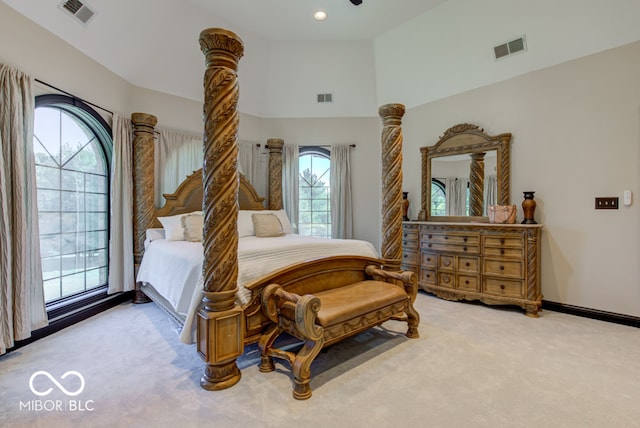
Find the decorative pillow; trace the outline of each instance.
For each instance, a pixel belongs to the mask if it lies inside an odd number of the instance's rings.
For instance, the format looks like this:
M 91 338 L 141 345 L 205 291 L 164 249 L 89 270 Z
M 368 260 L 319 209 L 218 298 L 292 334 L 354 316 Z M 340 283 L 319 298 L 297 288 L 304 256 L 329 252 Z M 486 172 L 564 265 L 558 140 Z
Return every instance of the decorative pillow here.
M 280 221 L 284 233 L 289 234 L 293 233 L 293 229 L 286 213 L 284 210 L 240 210 L 238 217 L 238 229 L 239 237 L 255 236 L 256 234 L 252 217 L 253 214 L 273 214 L 277 216 Z
M 262 214 L 255 213 L 251 215 L 254 226 L 255 234 L 256 237 L 277 237 L 285 235 L 281 222 L 277 215 L 272 213 Z
M 181 220 L 181 224 L 183 228 L 185 240 L 191 242 L 201 242 L 203 235 L 203 228 L 204 216 L 201 214 L 197 214 L 193 213 L 191 214 L 182 216 Z
M 181 223 L 181 218 L 186 215 L 193 214 L 202 214 L 202 211 L 196 211 L 192 213 L 177 214 L 179 215 L 164 217 L 158 217 L 158 219 L 162 225 L 165 232 L 165 239 L 169 241 L 180 241 L 185 240 L 185 236 L 183 227 Z

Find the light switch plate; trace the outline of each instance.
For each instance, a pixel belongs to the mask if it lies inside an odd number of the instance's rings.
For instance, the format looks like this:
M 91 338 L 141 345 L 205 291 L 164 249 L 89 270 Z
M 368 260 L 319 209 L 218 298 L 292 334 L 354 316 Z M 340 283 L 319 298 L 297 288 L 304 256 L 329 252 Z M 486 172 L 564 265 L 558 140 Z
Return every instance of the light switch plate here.
M 619 202 L 619 198 L 617 197 L 596 197 L 595 200 L 595 209 L 618 209 Z

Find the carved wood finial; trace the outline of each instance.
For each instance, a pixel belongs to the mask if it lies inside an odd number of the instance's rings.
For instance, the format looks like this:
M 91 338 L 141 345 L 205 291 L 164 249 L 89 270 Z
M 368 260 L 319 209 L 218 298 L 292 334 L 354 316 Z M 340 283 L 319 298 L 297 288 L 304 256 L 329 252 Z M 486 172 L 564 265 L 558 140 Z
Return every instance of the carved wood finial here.
M 132 145 L 134 190 L 133 201 L 134 210 L 133 218 L 134 269 L 136 276 L 144 253 L 144 243 L 147 229 L 152 227 L 154 219 L 154 175 L 153 168 L 147 167 L 154 164 L 154 128 L 157 123 L 156 116 L 144 113 L 132 113 L 131 118 L 133 127 L 134 137 Z M 141 292 L 139 284 L 135 284 L 135 290 L 134 303 L 145 303 L 151 301 Z
M 243 311 L 234 303 L 238 273 L 238 234 L 237 230 L 239 177 L 238 168 L 238 136 L 239 118 L 237 107 L 239 93 L 237 73 L 238 63 L 243 54 L 243 44 L 240 38 L 228 30 L 213 28 L 204 30 L 200 33 L 200 46 L 205 56 L 206 68 L 204 79 L 204 119 L 205 135 L 203 173 L 203 200 L 204 222 L 203 245 L 204 254 L 203 263 L 204 293 L 203 306 L 198 313 L 198 351 L 208 364 L 200 383 L 203 388 L 213 390 L 228 388 L 240 380 L 240 372 L 235 362 L 243 350 Z
M 389 260 L 400 260 L 402 256 L 402 243 L 401 239 L 402 219 L 402 183 L 403 179 L 402 168 L 402 139 L 401 119 L 405 112 L 405 107 L 401 104 L 388 104 L 379 107 L 379 114 L 383 122 L 382 139 L 382 249 L 382 258 Z
M 471 124 L 465 123 L 461 123 L 463 124 L 458 124 L 453 126 L 446 130 L 440 138 L 440 140 L 444 139 L 457 134 L 465 132 L 471 132 L 476 131 L 479 133 L 484 133 L 484 129 L 479 127 L 478 125 Z
M 269 151 L 269 210 L 279 210 L 283 208 L 282 181 L 282 173 L 283 163 L 282 158 L 284 141 L 281 139 L 268 139 L 267 143 Z

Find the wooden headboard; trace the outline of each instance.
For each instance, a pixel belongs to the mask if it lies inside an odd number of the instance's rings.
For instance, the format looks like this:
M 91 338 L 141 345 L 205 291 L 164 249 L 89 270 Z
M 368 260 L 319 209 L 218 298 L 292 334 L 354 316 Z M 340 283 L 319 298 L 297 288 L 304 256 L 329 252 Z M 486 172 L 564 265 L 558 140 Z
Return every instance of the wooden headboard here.
M 185 213 L 202 210 L 203 197 L 202 174 L 202 169 L 199 169 L 187 177 L 178 187 L 174 193 L 163 195 L 166 201 L 164 205 L 160 208 L 156 209 L 153 221 L 153 227 L 162 227 L 157 217 L 162 217 Z M 244 175 L 240 174 L 240 181 L 238 199 L 239 209 L 244 210 L 264 210 L 264 197 L 259 196 L 254 188 Z

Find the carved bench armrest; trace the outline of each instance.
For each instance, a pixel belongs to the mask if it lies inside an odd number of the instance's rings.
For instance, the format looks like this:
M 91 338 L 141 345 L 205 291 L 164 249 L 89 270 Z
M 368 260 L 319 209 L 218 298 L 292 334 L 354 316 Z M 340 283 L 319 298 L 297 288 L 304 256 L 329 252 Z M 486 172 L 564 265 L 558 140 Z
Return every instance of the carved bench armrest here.
M 305 338 L 313 340 L 317 340 L 322 337 L 323 330 L 320 326 L 316 325 L 317 314 L 320 309 L 320 300 L 316 297 L 310 294 L 301 296 L 297 294 L 287 292 L 279 284 L 270 284 L 263 290 L 262 299 L 262 309 L 266 316 L 273 322 L 278 325 L 280 317 L 285 317 L 294 323 L 297 331 Z M 295 314 L 293 319 L 286 317 L 285 313 L 291 313 Z M 283 312 L 282 308 L 289 309 Z
M 365 269 L 365 273 L 370 276 L 383 279 L 387 282 L 393 282 L 391 280 L 399 281 L 403 283 L 406 292 L 411 298 L 412 303 L 415 301 L 418 289 L 417 277 L 415 273 L 411 271 L 390 271 L 381 269 L 374 265 L 368 265 Z

